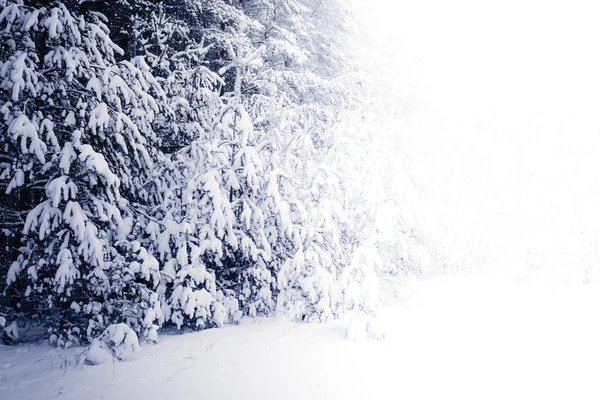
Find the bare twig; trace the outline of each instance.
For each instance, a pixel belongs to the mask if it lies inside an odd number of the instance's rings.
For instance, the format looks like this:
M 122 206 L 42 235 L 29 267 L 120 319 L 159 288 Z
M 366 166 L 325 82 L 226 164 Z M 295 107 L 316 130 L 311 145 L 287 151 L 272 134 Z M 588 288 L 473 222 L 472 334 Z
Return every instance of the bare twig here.
M 167 382 L 168 382 L 175 376 L 180 372 L 184 370 L 190 369 L 193 367 L 189 366 L 187 367 L 183 367 L 176 371 L 172 376 L 168 378 Z
M 212 348 L 216 342 L 214 342 L 210 343 L 210 344 L 205 347 L 207 348 L 205 348 L 207 352 L 212 349 Z
M 190 351 L 188 350 L 189 357 L 186 357 L 183 359 L 188 360 L 192 360 L 192 364 L 195 365 L 195 361 L 197 358 L 192 356 Z
M 318 10 L 324 2 L 324 0 L 321 0 L 317 5 L 313 11 L 312 12 L 310 16 L 310 18 L 314 17 L 314 16 Z

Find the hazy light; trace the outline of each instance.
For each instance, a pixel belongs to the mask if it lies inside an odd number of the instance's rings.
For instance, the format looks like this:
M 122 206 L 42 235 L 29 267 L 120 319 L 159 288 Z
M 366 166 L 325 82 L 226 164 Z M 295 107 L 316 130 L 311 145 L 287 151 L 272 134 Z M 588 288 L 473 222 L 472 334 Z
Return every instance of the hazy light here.
M 380 80 L 399 87 L 417 89 L 412 101 L 422 104 L 421 126 L 406 135 L 404 151 L 427 202 L 439 213 L 459 259 L 494 266 L 531 266 L 555 269 L 583 267 L 598 263 L 597 246 L 600 197 L 600 54 L 598 42 L 600 31 L 595 2 L 489 1 L 377 1 L 369 1 L 364 10 L 371 22 L 370 34 L 382 54 L 373 54 L 373 61 L 379 64 Z

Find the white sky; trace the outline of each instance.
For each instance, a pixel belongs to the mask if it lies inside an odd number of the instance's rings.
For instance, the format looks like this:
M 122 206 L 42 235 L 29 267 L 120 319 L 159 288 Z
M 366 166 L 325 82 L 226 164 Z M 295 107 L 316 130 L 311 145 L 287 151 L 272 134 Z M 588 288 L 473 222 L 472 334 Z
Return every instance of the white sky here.
M 373 70 L 385 84 L 398 89 L 394 95 L 402 97 L 415 88 L 413 99 L 422 103 L 424 112 L 420 127 L 403 135 L 405 155 L 429 205 L 436 210 L 453 241 L 457 257 L 501 267 L 530 265 L 557 268 L 598 262 L 596 249 L 600 196 L 600 22 L 600 3 L 577 1 L 509 1 L 361 0 L 362 15 L 370 18 L 371 45 L 368 56 L 374 62 Z

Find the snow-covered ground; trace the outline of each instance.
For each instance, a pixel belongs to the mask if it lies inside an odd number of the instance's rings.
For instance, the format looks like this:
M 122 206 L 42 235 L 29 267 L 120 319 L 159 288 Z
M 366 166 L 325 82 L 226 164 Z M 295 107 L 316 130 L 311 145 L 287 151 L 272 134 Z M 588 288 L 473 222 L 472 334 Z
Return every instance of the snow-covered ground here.
M 535 283 L 479 276 L 435 276 L 417 280 L 413 285 L 416 295 L 401 304 L 386 306 L 381 313 L 380 321 L 387 331 L 385 341 L 367 340 L 350 341 L 343 338 L 340 322 L 329 324 L 293 324 L 282 319 L 262 320 L 240 326 L 172 336 L 162 336 L 159 344 L 143 346 L 133 361 L 76 367 L 75 357 L 82 349 L 57 350 L 47 345 L 0 347 L 0 400 L 78 399 L 392 399 L 600 399 L 600 326 L 599 322 L 600 290 L 596 285 Z

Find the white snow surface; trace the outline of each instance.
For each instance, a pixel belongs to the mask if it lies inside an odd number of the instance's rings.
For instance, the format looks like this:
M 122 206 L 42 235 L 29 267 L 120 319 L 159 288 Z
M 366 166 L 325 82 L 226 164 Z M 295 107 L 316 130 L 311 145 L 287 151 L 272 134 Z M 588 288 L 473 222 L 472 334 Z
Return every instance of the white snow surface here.
M 179 335 L 162 335 L 157 345 L 143 345 L 131 361 L 76 366 L 76 357 L 83 349 L 58 350 L 47 345 L 0 347 L 0 400 L 40 399 L 273 399 L 600 399 L 600 327 L 598 323 L 600 290 L 596 283 L 559 284 L 550 280 L 536 281 L 476 275 L 419 277 L 404 293 L 405 300 L 384 306 L 378 322 L 386 329 L 386 340 L 345 340 L 341 322 L 322 324 L 296 324 L 282 318 L 246 320 L 242 325 Z

